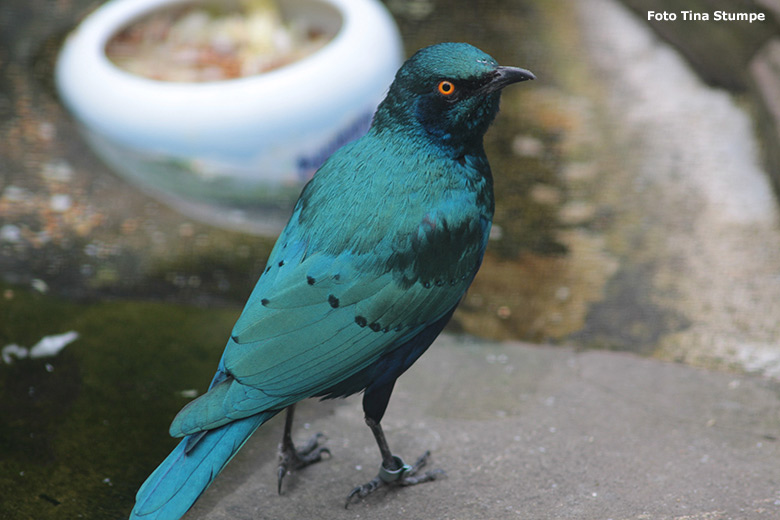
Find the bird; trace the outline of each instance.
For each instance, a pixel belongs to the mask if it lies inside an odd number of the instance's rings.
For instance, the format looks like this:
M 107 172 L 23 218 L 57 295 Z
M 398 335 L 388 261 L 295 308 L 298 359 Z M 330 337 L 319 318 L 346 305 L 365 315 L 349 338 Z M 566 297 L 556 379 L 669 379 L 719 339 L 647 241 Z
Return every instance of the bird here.
M 467 43 L 444 42 L 419 49 L 399 68 L 365 135 L 335 151 L 305 185 L 229 337 L 208 391 L 187 404 L 173 419 L 169 434 L 182 440 L 139 488 L 130 520 L 174 520 L 185 513 L 259 426 L 284 410 L 286 415 L 277 479 L 280 494 L 284 475 L 331 456 L 319 433 L 299 449 L 291 442 L 295 403 L 308 398 L 340 398 L 361 392 L 365 421 L 376 441 L 382 459 L 378 476 L 348 493 L 346 507 L 383 486 L 407 486 L 437 479 L 441 471 L 419 472 L 430 456 L 428 451 L 410 466 L 391 451 L 381 425 L 395 382 L 426 350 L 446 325 L 479 270 L 488 242 L 494 211 L 493 180 L 482 139 L 498 112 L 503 87 L 535 78 L 527 69 L 499 65 L 490 55 Z

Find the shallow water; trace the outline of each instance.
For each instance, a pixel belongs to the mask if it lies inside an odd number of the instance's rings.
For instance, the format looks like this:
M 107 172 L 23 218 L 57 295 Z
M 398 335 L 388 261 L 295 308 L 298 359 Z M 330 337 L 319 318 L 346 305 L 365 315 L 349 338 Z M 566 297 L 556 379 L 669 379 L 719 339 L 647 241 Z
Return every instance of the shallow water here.
M 36 359 L 14 359 L 0 366 L 0 475 L 2 495 L 0 506 L 3 518 L 117 518 L 125 514 L 136 487 L 145 476 L 153 459 L 161 458 L 174 442 L 165 436 L 170 417 L 196 392 L 202 392 L 208 383 L 225 334 L 236 317 L 236 310 L 209 310 L 158 303 L 140 303 L 124 301 L 76 304 L 56 297 L 5 287 L 0 305 L 0 341 L 4 346 L 10 337 L 21 346 L 30 346 L 46 335 L 73 330 L 80 336 L 55 356 Z

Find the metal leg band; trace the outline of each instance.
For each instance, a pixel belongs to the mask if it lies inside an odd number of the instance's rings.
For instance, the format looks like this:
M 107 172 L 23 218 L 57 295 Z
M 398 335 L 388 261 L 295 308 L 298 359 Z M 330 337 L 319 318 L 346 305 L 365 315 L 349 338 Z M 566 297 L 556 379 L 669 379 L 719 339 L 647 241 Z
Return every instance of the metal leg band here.
M 399 468 L 395 470 L 389 470 L 382 465 L 381 464 L 378 476 L 384 483 L 392 483 L 402 478 L 405 473 L 413 468 L 409 465 L 404 463 L 400 457 L 394 455 L 393 458 Z

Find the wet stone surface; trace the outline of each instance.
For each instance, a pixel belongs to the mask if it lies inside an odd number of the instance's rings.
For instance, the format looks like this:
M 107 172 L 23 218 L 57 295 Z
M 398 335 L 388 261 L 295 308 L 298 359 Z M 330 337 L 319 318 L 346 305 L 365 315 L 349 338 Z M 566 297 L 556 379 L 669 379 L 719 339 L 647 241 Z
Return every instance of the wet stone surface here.
M 375 476 L 379 458 L 371 434 L 364 425 L 358 399 L 352 398 L 328 410 L 330 403 L 305 403 L 296 414 L 302 426 L 295 437 L 304 440 L 314 432 L 325 432 L 334 457 L 287 477 L 283 496 L 276 495 L 274 450 L 283 426 L 280 420 L 261 429 L 262 436 L 253 437 L 186 517 L 194 520 L 302 518 L 342 519 L 379 518 L 493 519 L 498 518 L 577 519 L 771 519 L 780 513 L 775 462 L 780 448 L 776 436 L 779 426 L 777 384 L 754 378 L 699 370 L 630 355 L 595 351 L 577 352 L 565 347 L 543 348 L 512 342 L 499 344 L 444 334 L 400 381 L 383 423 L 391 447 L 408 462 L 427 449 L 433 450 L 430 468 L 446 470 L 445 478 L 404 489 L 381 489 L 361 503 L 343 509 L 344 499 L 351 488 Z M 463 386 L 462 381 L 492 382 Z

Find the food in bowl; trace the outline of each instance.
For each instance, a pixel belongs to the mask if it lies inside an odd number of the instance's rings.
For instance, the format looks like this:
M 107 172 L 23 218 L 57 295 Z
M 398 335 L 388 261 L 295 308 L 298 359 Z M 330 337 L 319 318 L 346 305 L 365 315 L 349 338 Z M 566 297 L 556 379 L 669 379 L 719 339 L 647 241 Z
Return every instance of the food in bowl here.
M 106 55 L 117 66 L 131 73 L 156 80 L 186 82 L 218 81 L 260 74 L 291 63 L 317 51 L 335 36 L 331 28 L 302 18 L 285 20 L 275 0 L 239 0 L 225 3 L 183 4 L 156 11 L 132 23 L 113 36 L 106 45 Z

